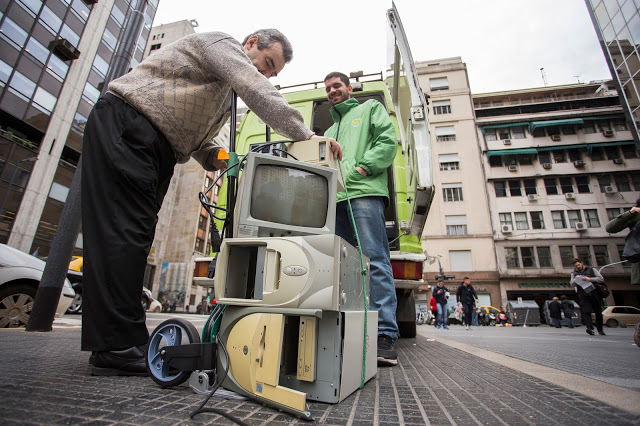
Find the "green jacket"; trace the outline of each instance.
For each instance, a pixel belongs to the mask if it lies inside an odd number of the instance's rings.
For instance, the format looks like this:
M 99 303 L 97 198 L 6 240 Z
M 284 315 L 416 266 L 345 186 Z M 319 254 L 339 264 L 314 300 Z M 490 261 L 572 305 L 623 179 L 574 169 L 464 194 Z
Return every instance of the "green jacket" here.
M 608 223 L 607 222 L 606 229 L 607 233 L 615 233 L 620 232 L 626 229 L 634 227 L 640 220 L 640 215 L 634 215 L 629 211 L 628 211 L 619 215 Z M 636 285 L 640 284 L 640 262 L 632 264 L 631 275 L 631 283 Z
M 397 141 L 394 126 L 384 106 L 376 100 L 369 100 L 360 105 L 354 97 L 332 107 L 330 111 L 335 123 L 325 132 L 325 136 L 334 138 L 341 144 L 343 151 L 342 169 L 344 176 L 344 180 L 350 199 L 364 197 L 379 196 L 384 197 L 387 205 L 389 198 L 387 176 L 387 168 L 393 163 L 397 149 Z M 346 200 L 346 192 L 339 192 L 337 196 L 337 203 Z M 355 169 L 357 165 L 366 171 L 368 175 L 364 176 Z

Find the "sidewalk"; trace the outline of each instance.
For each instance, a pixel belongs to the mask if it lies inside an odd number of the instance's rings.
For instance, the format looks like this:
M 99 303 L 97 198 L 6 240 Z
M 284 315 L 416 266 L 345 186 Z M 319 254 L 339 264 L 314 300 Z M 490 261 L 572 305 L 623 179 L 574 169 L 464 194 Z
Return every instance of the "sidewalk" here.
M 340 404 L 309 403 L 310 409 L 317 424 L 335 425 L 430 424 L 498 424 L 509 425 L 522 424 L 593 425 L 598 424 L 631 425 L 640 423 L 640 411 L 630 412 L 525 373 L 518 369 L 521 364 L 513 362 L 509 367 L 487 359 L 497 354 L 475 348 L 454 348 L 455 342 L 435 341 L 419 335 L 416 339 L 400 339 L 397 343 L 400 364 L 392 368 L 379 368 L 376 377 Z M 0 329 L 0 374 L 2 378 L 0 389 L 0 417 L 2 424 L 139 424 L 168 425 L 233 424 L 228 420 L 215 414 L 200 414 L 192 421 L 188 415 L 205 399 L 185 386 L 163 390 L 149 378 L 131 377 L 93 377 L 88 374 L 88 354 L 80 351 L 80 328 L 56 328 L 50 333 L 29 333 L 19 329 Z M 311 424 L 252 401 L 226 400 L 213 396 L 206 407 L 225 408 L 248 424 L 257 425 Z M 624 389 L 638 395 L 636 407 L 640 407 L 640 393 Z

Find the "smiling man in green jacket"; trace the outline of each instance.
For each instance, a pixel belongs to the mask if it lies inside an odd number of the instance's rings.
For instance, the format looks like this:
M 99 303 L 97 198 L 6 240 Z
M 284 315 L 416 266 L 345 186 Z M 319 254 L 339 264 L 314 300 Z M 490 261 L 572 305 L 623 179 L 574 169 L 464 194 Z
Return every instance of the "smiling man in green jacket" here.
M 387 184 L 387 169 L 392 163 L 395 157 L 397 148 L 395 129 L 384 106 L 376 100 L 369 100 L 361 104 L 355 99 L 351 98 L 352 88 L 347 75 L 337 72 L 332 72 L 325 77 L 324 81 L 328 100 L 333 107 L 330 111 L 335 123 L 325 132 L 325 136 L 335 138 L 341 144 L 343 156 L 344 181 L 350 200 L 363 253 L 370 259 L 370 308 L 378 312 L 378 365 L 397 365 L 397 353 L 394 347 L 394 342 L 398 335 L 398 328 L 395 316 L 397 302 L 390 260 L 390 254 L 385 225 L 384 210 L 389 203 L 389 196 Z M 337 197 L 336 220 L 336 234 L 356 247 L 355 234 L 349 217 L 346 192 L 339 192 Z

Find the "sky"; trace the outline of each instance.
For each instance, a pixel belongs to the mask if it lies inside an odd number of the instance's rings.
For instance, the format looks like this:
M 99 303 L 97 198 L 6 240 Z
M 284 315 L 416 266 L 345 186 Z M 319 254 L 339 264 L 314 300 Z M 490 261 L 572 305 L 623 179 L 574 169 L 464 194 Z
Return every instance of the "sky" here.
M 415 62 L 455 57 L 460 57 L 467 66 L 471 90 L 474 94 L 545 86 L 542 67 L 549 86 L 610 79 L 610 75 L 584 0 L 395 0 Z M 195 32 L 222 31 L 242 41 L 246 35 L 260 28 L 277 28 L 287 36 L 293 45 L 294 58 L 271 83 L 283 86 L 319 81 L 330 71 L 376 73 L 384 70 L 387 56 L 387 33 L 386 10 L 391 7 L 391 0 L 296 1 L 284 0 L 241 0 L 231 1 L 209 0 L 160 0 L 153 25 L 165 24 L 186 19 L 196 19 L 200 25 Z

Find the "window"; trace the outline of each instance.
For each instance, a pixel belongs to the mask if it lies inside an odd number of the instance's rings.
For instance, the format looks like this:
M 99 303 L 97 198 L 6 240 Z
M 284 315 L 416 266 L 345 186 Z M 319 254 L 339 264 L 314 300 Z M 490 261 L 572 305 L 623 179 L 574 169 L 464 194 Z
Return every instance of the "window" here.
M 451 271 L 469 271 L 473 270 L 471 251 L 461 250 L 459 251 L 449 251 L 449 255 Z
M 493 156 L 489 156 L 489 161 L 490 167 L 502 167 L 503 163 L 502 162 L 502 157 L 500 156 L 495 155 Z
M 451 113 L 451 104 L 450 100 L 443 100 L 441 101 L 433 101 L 432 106 L 433 104 L 433 111 L 434 115 L 443 114 L 447 114 Z
M 0 82 L 5 83 L 7 83 L 12 71 L 12 67 L 8 65 L 8 64 L 1 60 L 0 61 Z
M 150 46 L 150 53 L 161 48 L 161 44 L 154 44 Z
M 497 140 L 497 136 L 496 131 L 495 129 L 486 129 L 484 133 L 485 141 L 493 141 Z
M 571 246 L 560 246 L 559 248 L 562 265 L 563 267 L 568 268 L 573 268 L 571 261 L 574 257 L 573 251 L 573 247 Z
M 561 229 L 566 228 L 565 214 L 564 211 L 560 210 L 561 211 L 551 211 L 554 225 L 555 230 L 556 229 Z
M 83 92 L 83 98 L 84 98 L 92 105 L 97 101 L 100 95 L 100 91 L 94 87 L 88 82 L 85 84 L 85 88 Z
M 632 158 L 636 158 L 638 157 L 638 153 L 636 150 L 635 145 L 624 145 L 622 146 L 621 147 L 622 153 L 624 158 L 628 159 Z
M 596 266 L 601 267 L 605 265 L 610 263 L 610 259 L 606 245 L 594 245 L 593 247 L 595 258 Z
M 501 128 L 503 129 L 499 129 L 499 136 L 500 140 L 502 140 L 511 139 L 510 132 L 508 128 Z
M 515 215 L 516 229 L 521 230 L 528 230 L 529 226 L 527 217 L 526 213 L 522 212 L 517 212 L 513 215 Z
M 444 201 L 463 201 L 462 190 L 462 184 L 442 184 L 443 193 L 443 197 Z
M 618 175 L 614 175 L 616 186 L 619 192 L 622 192 L 631 191 L 631 188 L 628 176 L 624 174 L 616 174 Z
M 555 195 L 559 194 L 557 183 L 555 178 L 545 178 L 544 181 L 546 191 L 547 195 Z
M 571 177 L 560 177 L 559 180 L 561 189 L 563 194 L 576 192 L 574 190 L 572 181 Z
M 589 228 L 600 227 L 600 223 L 597 211 L 596 209 L 585 209 L 587 210 L 583 210 L 585 219 Z
M 615 120 L 613 126 L 615 131 L 624 131 L 628 130 L 627 125 L 625 120 Z
M 525 134 L 524 127 L 522 126 L 515 126 L 517 127 L 512 127 L 511 130 L 513 139 L 521 139 L 525 138 Z
M 194 250 L 198 252 L 203 253 L 204 247 L 204 240 L 200 238 L 196 238 L 196 241 L 194 246 Z
M 438 142 L 449 141 L 455 141 L 456 137 L 455 126 L 442 126 L 435 128 L 436 135 L 436 139 Z
M 507 225 L 513 228 L 512 216 L 511 213 L 499 213 L 499 218 L 501 226 Z
M 517 248 L 511 247 L 506 247 L 505 250 L 505 254 L 507 266 L 507 268 L 519 268 L 519 261 Z
M 28 100 L 32 97 L 37 85 L 25 76 L 17 71 L 14 71 L 13 76 L 9 85 L 15 92 L 13 92 L 17 94 L 22 95 L 23 99 Z
M 551 159 L 550 154 L 549 152 L 542 151 L 538 153 L 538 158 L 540 163 L 543 164 L 549 164 L 551 163 Z
M 560 126 L 560 131 L 561 129 L 562 134 L 567 135 L 572 135 L 577 134 L 573 125 L 563 125 L 565 126 Z
M 576 228 L 576 223 L 582 221 L 581 212 L 578 210 L 568 210 L 567 213 L 569 221 L 570 228 Z
M 538 127 L 533 130 L 532 135 L 535 138 L 542 137 L 546 136 L 545 129 L 542 127 Z
M 508 181 L 509 187 L 510 196 L 520 196 L 522 195 L 521 184 L 519 180 L 510 180 L 512 181 Z
M 521 247 L 520 252 L 522 260 L 522 266 L 525 268 L 533 268 L 537 267 L 535 258 L 534 253 L 533 247 Z
M 440 171 L 451 170 L 459 170 L 459 159 L 458 154 L 440 154 L 439 159 Z
M 5 36 L 12 41 L 21 48 L 23 47 L 26 41 L 28 36 L 26 32 L 19 26 L 6 16 L 5 19 L 0 29 L 0 34 Z
M 528 154 L 523 154 L 521 155 L 517 155 L 519 165 L 532 165 L 533 163 L 533 156 Z
M 42 1 L 38 0 L 21 0 L 21 4 L 22 3 L 35 14 L 37 14 L 42 6 Z
M 103 77 L 105 77 L 108 71 L 109 65 L 109 63 L 103 59 L 103 58 L 96 54 L 93 64 L 94 69 Z
M 456 215 L 454 216 L 445 216 L 445 220 L 447 235 L 467 235 L 467 222 L 466 215 Z
M 543 216 L 541 211 L 533 211 L 535 212 L 530 212 L 531 223 L 532 229 L 545 229 L 544 221 Z
M 537 194 L 537 191 L 535 179 L 523 179 L 523 182 L 525 190 L 525 194 L 529 195 L 530 194 Z
M 118 7 L 114 5 L 111 11 L 111 15 L 117 23 L 121 26 L 124 24 L 125 16 L 125 15 Z
M 50 70 L 56 75 L 63 79 L 65 78 L 69 68 L 69 64 L 66 63 L 56 56 L 54 55 L 50 55 L 47 66 L 48 70 Z
M 605 187 L 611 185 L 611 176 L 607 175 L 602 175 L 597 177 L 601 193 L 605 193 Z
M 57 35 L 62 25 L 62 20 L 53 12 L 46 6 L 44 6 L 40 14 L 40 20 L 45 24 L 45 28 L 49 29 L 53 35 Z
M 587 176 L 575 176 L 574 178 L 576 186 L 578 193 L 591 193 L 589 184 L 589 180 Z
M 495 181 L 494 184 L 494 188 L 496 195 L 496 197 L 505 197 L 507 196 L 506 191 L 505 181 Z
M 28 52 L 39 61 L 43 64 L 46 64 L 47 59 L 49 55 L 49 50 L 32 37 L 30 37 L 25 50 Z
M 44 112 L 52 112 L 57 100 L 57 98 L 45 90 L 41 87 L 38 87 L 36 91 L 35 95 L 33 99 L 33 102 L 38 105 L 40 110 L 44 109 Z
M 568 152 L 569 160 L 572 162 L 582 160 L 582 156 L 580 150 L 578 149 L 568 149 L 567 152 Z
M 447 77 L 439 77 L 437 78 L 432 78 L 429 80 L 430 84 L 430 89 L 433 91 L 450 89 L 449 88 Z
M 593 147 L 591 151 L 591 160 L 594 161 L 601 161 L 605 159 L 604 154 L 604 150 L 600 147 Z
M 549 247 L 537 247 L 538 261 L 540 267 L 553 267 L 551 254 L 550 249 Z
M 102 40 L 111 51 L 113 51 L 114 50 L 117 43 L 117 39 L 106 27 L 103 35 Z
M 593 122 L 584 122 L 581 126 L 583 133 L 588 134 L 596 133 L 596 130 L 594 125 Z
M 589 265 L 593 265 L 592 259 L 591 258 L 591 254 L 589 246 L 577 246 L 575 247 L 576 251 L 576 257 L 580 258 L 584 263 L 585 264 Z
M 606 208 L 608 220 L 610 221 L 616 218 L 616 217 L 622 213 L 622 209 L 620 208 Z
M 77 47 L 80 39 L 79 35 L 78 35 L 65 24 L 64 24 L 61 31 L 60 32 L 60 38 L 63 38 L 69 41 L 73 46 Z
M 567 162 L 566 155 L 564 150 L 555 150 L 551 153 L 553 153 L 554 162 L 557 163 L 563 163 Z
M 630 173 L 630 178 L 631 176 L 632 183 L 636 191 L 640 191 L 640 173 Z

